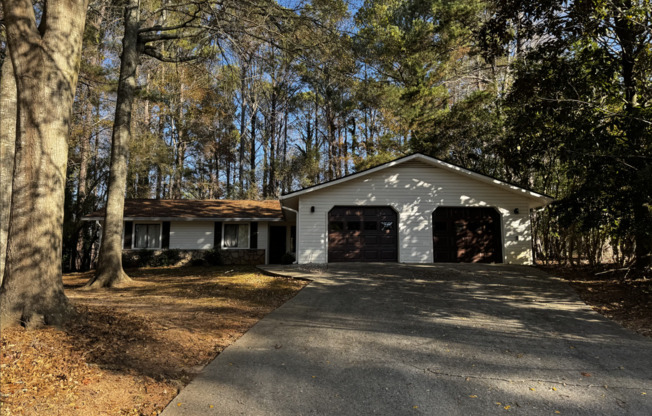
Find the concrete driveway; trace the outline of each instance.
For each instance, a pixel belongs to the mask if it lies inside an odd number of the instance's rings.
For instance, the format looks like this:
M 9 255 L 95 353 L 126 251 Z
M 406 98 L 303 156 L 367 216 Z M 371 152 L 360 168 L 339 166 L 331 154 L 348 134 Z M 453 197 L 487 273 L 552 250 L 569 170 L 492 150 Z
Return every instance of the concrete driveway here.
M 465 265 L 337 264 L 315 273 L 305 273 L 295 266 L 276 270 L 281 274 L 308 277 L 315 280 L 287 303 L 269 315 L 225 351 L 171 402 L 162 415 L 410 415 L 414 414 L 435 415 L 652 415 L 652 340 L 637 335 L 600 316 L 583 303 L 566 283 L 534 268 L 502 265 Z

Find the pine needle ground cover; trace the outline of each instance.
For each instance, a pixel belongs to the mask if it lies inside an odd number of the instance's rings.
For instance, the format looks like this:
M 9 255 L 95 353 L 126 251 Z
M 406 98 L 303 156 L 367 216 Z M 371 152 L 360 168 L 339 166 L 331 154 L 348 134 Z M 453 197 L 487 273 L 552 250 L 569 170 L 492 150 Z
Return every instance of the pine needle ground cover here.
M 583 301 L 595 311 L 625 327 L 642 335 L 652 337 L 652 272 L 648 270 L 644 272 L 632 272 L 628 269 L 619 268 L 613 265 L 605 265 L 593 267 L 585 265 L 572 267 L 564 266 L 538 266 L 543 270 L 566 279 L 575 290 Z
M 307 282 L 263 275 L 253 267 L 213 267 L 209 268 L 151 268 L 127 271 L 136 282 L 127 288 L 88 291 L 81 288 L 93 274 L 80 273 L 64 275 L 66 293 L 77 313 L 77 317 L 60 329 L 48 328 L 38 330 L 8 329 L 1 334 L 0 391 L 1 415 L 155 415 L 209 362 L 225 348 L 236 340 L 264 316 L 294 296 Z

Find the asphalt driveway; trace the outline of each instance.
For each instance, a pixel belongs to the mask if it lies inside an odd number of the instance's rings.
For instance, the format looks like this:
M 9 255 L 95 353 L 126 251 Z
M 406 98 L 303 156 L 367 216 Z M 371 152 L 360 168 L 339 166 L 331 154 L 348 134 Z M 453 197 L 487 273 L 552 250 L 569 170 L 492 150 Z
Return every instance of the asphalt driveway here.
M 307 273 L 293 265 L 277 272 L 307 277 L 315 280 L 287 303 L 269 315 L 226 350 L 171 402 L 162 415 L 412 415 L 485 415 L 489 414 L 564 415 L 652 415 L 652 340 L 639 336 L 600 316 L 585 305 L 565 282 L 533 268 L 502 265 L 464 265 L 338 264 L 316 273 Z

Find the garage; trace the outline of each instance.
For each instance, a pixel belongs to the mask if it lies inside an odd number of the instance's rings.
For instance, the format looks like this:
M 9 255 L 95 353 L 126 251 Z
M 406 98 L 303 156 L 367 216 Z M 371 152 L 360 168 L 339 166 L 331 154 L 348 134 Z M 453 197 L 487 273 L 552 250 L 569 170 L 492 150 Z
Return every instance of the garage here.
M 420 154 L 403 157 L 372 168 L 286 194 L 281 199 L 284 213 L 296 215 L 297 239 L 296 261 L 300 264 L 323 264 L 331 262 L 381 261 L 405 263 L 460 262 L 491 262 L 517 264 L 531 264 L 533 259 L 530 213 L 552 202 L 553 198 Z
M 328 262 L 393 262 L 398 261 L 398 233 L 397 214 L 391 207 L 383 206 L 379 207 L 337 206 L 328 211 Z
M 433 214 L 433 234 L 434 262 L 461 262 L 484 263 L 502 263 L 502 247 L 500 215 L 494 208 L 480 207 L 438 207 Z

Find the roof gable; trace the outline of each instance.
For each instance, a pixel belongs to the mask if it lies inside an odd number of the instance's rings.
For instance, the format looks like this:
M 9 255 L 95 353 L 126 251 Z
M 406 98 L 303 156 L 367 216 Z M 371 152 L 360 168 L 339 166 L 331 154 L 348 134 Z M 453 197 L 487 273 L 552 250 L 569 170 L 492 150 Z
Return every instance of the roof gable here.
M 415 153 L 380 165 L 375 167 L 351 174 L 347 176 L 309 187 L 283 195 L 280 200 L 285 203 L 289 203 L 302 195 L 324 189 L 368 176 L 386 169 L 399 166 L 409 162 L 417 161 L 433 167 L 438 168 L 461 175 L 473 180 L 479 181 L 516 194 L 531 200 L 531 207 L 538 207 L 545 206 L 554 200 L 551 197 L 505 182 L 435 158 L 418 153 Z

